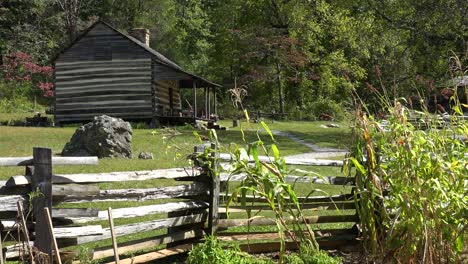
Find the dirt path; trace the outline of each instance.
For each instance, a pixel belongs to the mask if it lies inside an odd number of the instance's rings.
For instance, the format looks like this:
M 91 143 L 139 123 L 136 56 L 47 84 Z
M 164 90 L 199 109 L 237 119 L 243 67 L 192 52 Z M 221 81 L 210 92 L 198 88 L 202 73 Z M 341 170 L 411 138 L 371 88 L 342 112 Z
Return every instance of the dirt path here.
M 290 133 L 281 131 L 274 130 L 271 132 L 275 135 L 282 136 L 286 137 L 311 149 L 311 152 L 287 156 L 288 158 L 307 159 L 326 158 L 339 156 L 343 156 L 349 152 L 343 149 L 329 148 L 324 148 L 314 144 L 305 141 L 301 139 Z

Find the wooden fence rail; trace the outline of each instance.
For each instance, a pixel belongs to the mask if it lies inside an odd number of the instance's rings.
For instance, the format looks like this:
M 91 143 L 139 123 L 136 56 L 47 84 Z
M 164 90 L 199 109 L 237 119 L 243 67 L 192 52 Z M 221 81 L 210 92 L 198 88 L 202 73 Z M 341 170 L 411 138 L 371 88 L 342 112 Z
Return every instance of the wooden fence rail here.
M 78 245 L 112 238 L 110 229 L 95 223 L 108 220 L 108 212 L 90 208 L 56 208 L 62 203 L 73 204 L 92 202 L 146 201 L 160 201 L 160 199 L 182 199 L 163 203 L 157 202 L 142 206 L 120 208 L 113 206 L 112 215 L 116 219 L 156 216 L 151 220 L 115 226 L 114 233 L 118 237 L 164 229 L 168 233 L 152 237 L 119 243 L 118 253 L 123 254 L 162 245 L 174 249 L 145 256 L 144 259 L 153 259 L 166 254 L 174 254 L 190 249 L 183 244 L 195 242 L 206 234 L 215 234 L 224 240 L 261 239 L 265 237 L 277 239 L 274 234 L 249 234 L 243 231 L 229 232 L 232 227 L 253 226 L 265 226 L 273 224 L 267 217 L 251 220 L 239 217 L 226 219 L 226 200 L 231 196 L 224 188 L 228 182 L 243 181 L 246 175 L 231 175 L 227 162 L 233 158 L 227 154 L 220 154 L 212 145 L 195 147 L 196 162 L 194 168 L 179 168 L 139 171 L 98 173 L 60 174 L 53 173 L 53 165 L 95 165 L 99 160 L 95 157 L 53 157 L 50 149 L 34 148 L 32 157 L 0 158 L 0 166 L 25 166 L 25 175 L 16 175 L 9 178 L 0 189 L 0 218 L 2 235 L 10 234 L 8 239 L 17 239 L 18 235 L 11 235 L 16 230 L 18 209 L 17 202 L 21 202 L 26 212 L 33 211 L 35 218 L 28 217 L 26 229 L 32 234 L 34 247 L 52 257 L 51 238 L 46 225 L 43 207 L 49 208 L 54 224 L 54 234 L 61 249 L 68 246 Z M 313 224 L 336 223 L 355 223 L 358 219 L 354 213 L 343 214 L 338 210 L 355 210 L 354 195 L 350 192 L 338 195 L 312 196 L 298 197 L 303 209 L 326 213 L 326 215 L 313 215 L 307 217 L 307 222 Z M 296 184 L 322 184 L 351 187 L 356 184 L 354 178 L 335 176 L 322 177 L 303 175 L 286 175 L 285 181 Z M 101 190 L 97 184 L 111 182 L 123 182 L 156 180 L 159 179 L 174 179 L 174 186 Z M 355 230 L 341 228 L 331 230 L 324 228 L 318 232 L 322 244 L 330 244 L 329 237 L 346 238 L 348 242 L 355 238 Z M 245 212 L 246 208 L 253 211 L 268 211 L 269 207 L 259 197 L 247 196 L 247 200 L 254 203 L 245 207 L 233 203 L 230 207 L 230 213 Z M 286 163 L 292 165 L 321 166 L 341 166 L 343 161 L 329 160 L 310 160 L 286 159 Z M 4 247 L 3 252 L 7 259 L 16 258 L 29 254 L 21 244 Z M 114 251 L 111 247 L 94 249 L 93 259 L 112 257 Z M 214 171 L 220 171 L 221 167 L 229 170 L 221 172 L 219 177 L 212 175 Z M 269 157 L 259 157 L 263 162 L 271 162 Z M 33 202 L 29 205 L 29 196 L 33 194 Z M 167 214 L 166 218 L 161 218 L 161 214 Z M 262 245 L 254 249 L 259 251 Z M 211 167 L 204 166 L 209 163 Z
M 183 200 L 152 204 L 137 207 L 115 208 L 111 211 L 114 219 L 156 215 L 155 219 L 134 223 L 115 226 L 114 230 L 117 237 L 149 232 L 160 229 L 167 229 L 167 234 L 120 244 L 119 254 L 153 247 L 157 245 L 167 245 L 192 242 L 208 233 L 214 233 L 215 214 L 213 210 L 213 198 L 218 196 L 212 189 L 220 184 L 213 183 L 206 171 L 195 168 L 179 168 L 145 171 L 74 174 L 53 174 L 53 165 L 93 165 L 98 163 L 98 159 L 94 157 L 53 157 L 50 149 L 34 148 L 32 157 L 0 158 L 0 166 L 25 166 L 25 174 L 12 176 L 0 188 L 0 218 L 2 234 L 8 234 L 8 239 L 19 239 L 14 233 L 18 224 L 16 218 L 18 213 L 17 204 L 19 200 L 27 212 L 34 211 L 34 219 L 28 216 L 26 229 L 33 237 L 32 246 L 52 257 L 53 252 L 43 208 L 48 207 L 51 213 L 54 225 L 53 233 L 60 248 L 108 239 L 111 237 L 110 229 L 95 224 L 78 226 L 83 224 L 107 220 L 108 212 L 90 208 L 51 208 L 63 203 L 125 201 L 145 201 L 165 199 L 183 198 Z M 144 181 L 157 179 L 167 179 L 191 181 L 191 183 L 178 184 L 175 180 L 173 186 L 146 188 L 101 190 L 96 184 L 106 182 Z M 29 254 L 20 243 L 1 249 L 7 259 L 16 258 Z M 93 258 L 109 257 L 113 255 L 111 248 L 96 249 Z M 32 194 L 34 198 L 31 205 L 28 201 Z M 167 218 L 161 218 L 160 214 L 167 214 Z

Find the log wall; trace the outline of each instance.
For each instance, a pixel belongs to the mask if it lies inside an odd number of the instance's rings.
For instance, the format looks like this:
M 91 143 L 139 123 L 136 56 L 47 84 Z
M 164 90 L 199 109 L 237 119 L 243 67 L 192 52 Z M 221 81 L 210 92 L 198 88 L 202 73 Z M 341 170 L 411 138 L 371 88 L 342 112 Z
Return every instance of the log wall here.
M 55 63 L 55 122 L 90 121 L 94 116 L 105 114 L 126 119 L 150 119 L 152 115 L 151 88 L 151 56 L 144 49 L 112 29 L 103 24 L 98 23 L 83 37 L 76 42 L 72 46 L 59 56 Z
M 179 83 L 178 81 L 170 80 L 155 80 L 155 97 L 157 110 L 156 113 L 162 116 L 167 116 L 176 115 L 176 112 L 181 110 L 181 104 Z

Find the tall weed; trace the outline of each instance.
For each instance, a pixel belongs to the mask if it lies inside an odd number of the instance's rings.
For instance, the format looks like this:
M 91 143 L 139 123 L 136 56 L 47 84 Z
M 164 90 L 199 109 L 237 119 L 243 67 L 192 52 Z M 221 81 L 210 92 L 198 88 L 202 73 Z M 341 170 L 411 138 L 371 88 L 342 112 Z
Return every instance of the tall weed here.
M 463 111 L 455 95 L 452 99 L 454 114 L 443 117 L 425 112 L 415 113 L 420 117 L 415 121 L 408 118 L 410 111 L 399 101 L 391 101 L 380 95 L 383 110 L 388 114 L 385 122 L 378 121 L 365 110 L 358 109 L 356 113 L 355 136 L 355 144 L 352 156 L 349 160 L 356 168 L 358 211 L 367 249 L 372 257 L 379 262 L 418 263 L 452 263 L 460 261 L 459 256 L 464 247 L 468 219 L 467 215 L 468 201 L 467 191 L 468 173 L 468 148 L 466 140 L 468 136 L 468 126 L 461 116 Z

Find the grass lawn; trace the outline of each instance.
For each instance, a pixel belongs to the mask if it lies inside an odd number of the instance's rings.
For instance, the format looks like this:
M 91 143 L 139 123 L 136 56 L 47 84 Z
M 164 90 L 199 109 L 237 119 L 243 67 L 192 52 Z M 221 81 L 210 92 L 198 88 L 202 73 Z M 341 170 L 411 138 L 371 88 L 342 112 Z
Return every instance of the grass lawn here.
M 185 126 L 174 129 L 133 129 L 133 152 L 136 157 L 140 151 L 150 151 L 155 155 L 155 160 L 121 159 L 101 159 L 98 166 L 54 166 L 54 173 L 82 173 L 144 170 L 188 166 L 187 155 L 192 153 L 194 145 L 200 144 L 190 127 Z M 0 157 L 10 157 L 31 156 L 33 147 L 38 146 L 52 148 L 54 155 L 59 155 L 64 145 L 71 137 L 77 127 L 52 128 L 12 127 L 0 126 Z M 268 124 L 271 129 L 284 131 L 295 135 L 309 142 L 326 147 L 341 147 L 346 145 L 349 131 L 344 123 L 339 123 L 343 128 L 335 129 L 325 129 L 319 127 L 323 122 L 277 122 Z M 58 207 L 77 208 L 96 208 L 103 210 L 110 206 L 114 208 L 129 207 L 170 202 L 176 200 L 168 199 L 160 199 L 151 201 L 139 202 L 94 202 L 78 204 L 62 204 Z M 145 188 L 173 185 L 183 183 L 170 180 L 150 180 L 148 181 L 121 183 L 105 183 L 99 184 L 100 189 Z M 305 195 L 314 189 L 321 189 L 313 195 L 337 194 L 350 191 L 346 188 L 325 185 L 297 184 L 295 188 L 299 195 Z M 282 156 L 310 152 L 309 148 L 285 137 L 276 136 L 275 139 Z M 239 127 L 226 131 L 217 131 L 218 137 L 222 145 L 226 147 L 230 143 L 244 144 Z M 259 135 L 267 146 L 273 142 L 264 131 L 257 134 L 256 130 L 262 127 L 258 124 L 243 124 L 245 130 L 245 142 L 251 142 L 256 141 Z M 147 221 L 167 217 L 164 213 L 141 217 L 115 220 L 117 225 Z M 119 243 L 132 240 L 164 234 L 168 230 L 163 229 L 118 238 Z M 0 172 L 0 180 L 6 180 L 11 176 L 25 173 L 23 167 L 1 167 Z M 306 169 L 326 176 L 337 176 L 341 174 L 339 168 L 321 167 L 310 167 Z M 112 245 L 110 240 L 104 240 L 85 245 L 88 249 Z M 209 132 L 203 131 L 198 133 L 207 137 Z M 107 221 L 97 222 L 107 228 Z M 228 121 L 222 121 L 223 125 L 227 126 Z M 299 169 L 305 169 L 301 165 Z
M 301 121 L 277 121 L 265 120 L 265 122 L 271 130 L 276 130 L 292 134 L 301 139 L 305 140 L 306 142 L 315 144 L 321 147 L 343 148 L 348 149 L 351 143 L 351 122 L 349 121 L 336 122 L 324 121 L 309 122 Z M 221 120 L 219 123 L 224 126 L 229 128 L 231 130 L 240 130 L 241 128 L 245 130 L 257 129 L 262 126 L 258 123 L 253 123 L 241 122 L 240 126 L 235 128 L 232 127 L 232 120 Z M 338 124 L 340 128 L 324 128 L 320 126 L 329 123 Z
M 193 147 L 200 143 L 194 135 L 192 130 L 187 127 L 180 127 L 175 130 L 163 129 L 133 129 L 133 152 L 136 157 L 140 151 L 148 151 L 154 153 L 155 160 L 140 160 L 136 158 L 130 159 L 101 159 L 98 166 L 56 166 L 53 172 L 62 173 L 81 173 L 144 170 L 187 166 L 188 162 L 185 157 L 193 151 Z M 51 148 L 54 154 L 59 155 L 63 147 L 75 131 L 76 127 L 54 128 L 44 128 L 0 126 L 0 157 L 10 157 L 31 156 L 33 147 L 38 146 Z M 301 153 L 309 151 L 308 148 L 285 137 L 276 137 L 277 143 L 283 155 L 288 155 Z M 218 131 L 218 135 L 220 142 L 226 146 L 233 141 L 242 145 L 242 137 L 240 131 Z M 4 180 L 13 175 L 24 173 L 21 167 L 15 168 L 0 168 L 0 179 Z M 254 142 L 257 138 L 256 132 L 247 130 L 245 138 L 247 142 Z M 270 138 L 263 133 L 262 139 L 267 145 L 272 143 Z M 208 137 L 208 132 L 202 130 L 201 134 Z

